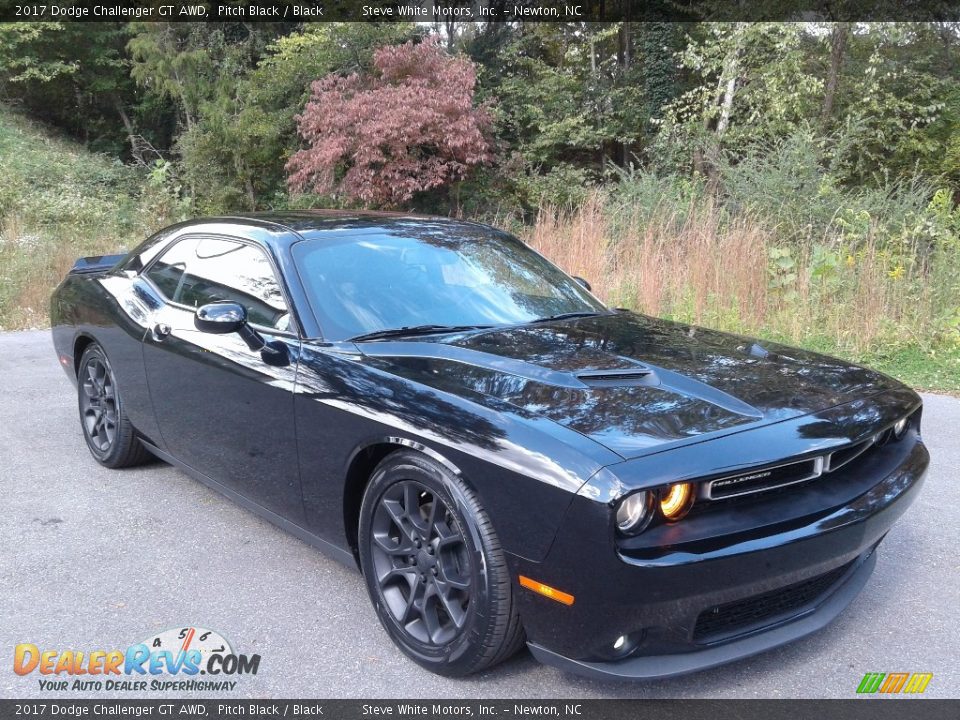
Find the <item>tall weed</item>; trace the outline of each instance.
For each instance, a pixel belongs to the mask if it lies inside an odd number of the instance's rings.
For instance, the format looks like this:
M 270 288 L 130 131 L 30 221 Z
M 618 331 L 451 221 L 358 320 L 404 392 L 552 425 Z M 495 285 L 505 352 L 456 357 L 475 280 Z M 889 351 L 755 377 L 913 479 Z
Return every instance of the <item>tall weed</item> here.
M 883 237 L 875 231 L 854 237 L 809 235 L 803 243 L 782 234 L 781 225 L 746 210 L 735 212 L 707 201 L 674 200 L 676 193 L 660 205 L 636 208 L 597 192 L 575 211 L 542 208 L 535 225 L 524 233 L 526 241 L 570 272 L 590 279 L 598 295 L 610 303 L 654 315 L 831 350 L 851 357 L 906 345 L 928 347 L 942 342 L 960 343 L 960 254 L 955 243 L 935 242 L 930 253 L 915 245 L 903 248 L 898 237 Z

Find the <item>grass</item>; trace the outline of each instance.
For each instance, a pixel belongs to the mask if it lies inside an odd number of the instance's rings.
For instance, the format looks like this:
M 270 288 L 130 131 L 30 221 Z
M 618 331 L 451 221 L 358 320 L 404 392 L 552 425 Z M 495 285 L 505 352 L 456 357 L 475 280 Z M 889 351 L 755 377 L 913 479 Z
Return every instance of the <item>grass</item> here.
M 887 352 L 866 353 L 858 359 L 864 364 L 901 379 L 916 388 L 960 396 L 960 347 L 926 350 L 916 346 L 906 346 Z

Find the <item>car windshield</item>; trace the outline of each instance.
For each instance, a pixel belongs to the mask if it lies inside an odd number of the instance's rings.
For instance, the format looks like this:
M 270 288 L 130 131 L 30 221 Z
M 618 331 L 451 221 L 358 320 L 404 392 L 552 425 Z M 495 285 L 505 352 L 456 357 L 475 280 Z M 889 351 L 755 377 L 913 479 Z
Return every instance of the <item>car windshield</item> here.
M 380 331 L 429 325 L 458 327 L 518 324 L 569 313 L 588 314 L 608 312 L 606 308 L 580 285 L 516 238 L 481 226 L 459 226 L 454 229 L 440 224 L 412 223 L 404 228 L 305 240 L 293 245 L 293 258 L 326 340 L 344 340 Z

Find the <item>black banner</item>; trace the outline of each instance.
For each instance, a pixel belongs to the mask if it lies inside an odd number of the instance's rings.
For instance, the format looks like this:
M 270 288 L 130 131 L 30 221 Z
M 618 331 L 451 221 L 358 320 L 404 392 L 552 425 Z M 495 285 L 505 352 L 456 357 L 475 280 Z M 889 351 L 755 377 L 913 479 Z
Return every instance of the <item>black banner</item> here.
M 160 718 L 217 720 L 231 718 L 282 718 L 337 720 L 413 720 L 437 720 L 537 718 L 556 718 L 567 720 L 790 720 L 809 718 L 820 720 L 955 720 L 960 714 L 960 700 L 927 700 L 918 698 L 909 700 L 886 699 L 882 700 L 594 700 L 499 700 L 477 701 L 439 700 L 114 700 L 0 700 L 0 716 L 6 720 L 16 718 Z
M 523 0 L 213 0 L 0 0 L 0 22 L 34 21 L 93 22 L 138 20 L 164 22 L 270 22 L 389 21 L 440 22 L 592 22 L 637 21 L 780 21 L 788 20 L 825 21 L 935 21 L 960 20 L 960 0 Z

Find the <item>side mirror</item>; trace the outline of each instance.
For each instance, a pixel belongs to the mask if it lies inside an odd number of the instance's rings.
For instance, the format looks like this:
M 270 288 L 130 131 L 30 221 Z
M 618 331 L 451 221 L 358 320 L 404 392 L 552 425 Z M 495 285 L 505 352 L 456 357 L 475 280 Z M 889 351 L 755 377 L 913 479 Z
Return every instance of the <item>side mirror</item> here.
M 574 280 L 588 291 L 592 291 L 591 284 L 585 279 L 581 277 L 577 276 L 573 276 Z
M 266 344 L 264 338 L 248 324 L 246 309 L 240 304 L 232 302 L 217 302 L 204 305 L 196 310 L 194 318 L 195 327 L 200 331 L 213 334 L 226 334 L 237 333 L 252 351 L 262 350 Z
M 237 332 L 247 324 L 247 311 L 241 304 L 230 302 L 218 302 L 204 305 L 198 308 L 195 313 L 194 324 L 197 329 L 203 332 L 214 334 L 229 334 Z

